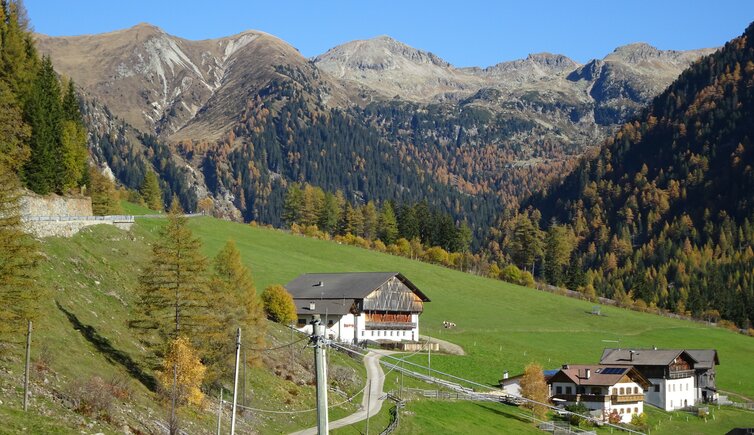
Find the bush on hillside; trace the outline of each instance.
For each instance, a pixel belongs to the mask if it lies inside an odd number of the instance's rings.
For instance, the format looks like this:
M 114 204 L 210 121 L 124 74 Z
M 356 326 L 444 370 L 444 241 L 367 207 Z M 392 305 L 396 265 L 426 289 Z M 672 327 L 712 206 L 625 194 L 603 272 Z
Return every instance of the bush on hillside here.
M 295 305 L 292 297 L 282 285 L 278 284 L 274 284 L 267 287 L 262 294 L 262 298 L 265 312 L 270 320 L 283 324 L 289 324 L 295 321 L 297 317 Z

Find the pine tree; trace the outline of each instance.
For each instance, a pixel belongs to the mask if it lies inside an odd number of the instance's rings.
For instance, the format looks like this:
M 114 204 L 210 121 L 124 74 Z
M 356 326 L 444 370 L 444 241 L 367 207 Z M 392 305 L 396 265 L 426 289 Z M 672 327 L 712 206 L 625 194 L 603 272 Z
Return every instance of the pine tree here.
M 164 209 L 163 202 L 163 197 L 156 174 L 152 171 L 147 171 L 139 190 L 142 198 L 148 208 L 158 211 L 162 211 Z
M 323 231 L 332 234 L 337 229 L 339 209 L 338 204 L 334 195 L 329 192 L 325 193 L 323 204 L 318 217 L 318 227 Z
M 151 343 L 152 350 L 157 350 L 169 339 L 175 339 L 179 334 L 191 337 L 199 348 L 207 344 L 203 337 L 207 320 L 209 300 L 205 275 L 208 260 L 200 253 L 201 241 L 193 235 L 176 199 L 174 199 L 168 217 L 168 224 L 160 230 L 158 239 L 153 245 L 151 258 L 140 276 L 136 307 L 136 319 L 131 325 L 143 332 L 146 343 Z
M 363 226 L 361 236 L 368 240 L 374 239 L 377 235 L 377 222 L 378 218 L 377 211 L 376 207 L 373 201 L 369 201 L 361 210 L 363 218 Z
M 267 324 L 263 305 L 257 293 L 250 270 L 242 263 L 240 253 L 234 241 L 230 240 L 214 258 L 214 274 L 210 283 L 212 298 L 211 310 L 218 314 L 218 326 L 212 331 L 216 337 L 212 342 L 219 345 L 213 347 L 215 355 L 206 355 L 206 360 L 214 373 L 209 376 L 213 379 L 219 376 L 232 373 L 232 364 L 234 345 L 232 338 L 239 326 L 243 331 L 242 337 L 244 350 L 264 347 Z M 251 363 L 259 361 L 257 353 L 252 351 L 247 354 Z
M 52 191 L 60 191 L 58 183 L 59 151 L 61 147 L 60 138 L 62 115 L 60 92 L 58 80 L 49 57 L 45 57 L 32 87 L 30 95 L 26 104 L 25 117 L 32 129 L 31 142 L 31 155 L 24 168 L 23 177 L 27 187 L 39 194 L 46 194 Z
M 384 203 L 378 219 L 378 230 L 377 234 L 378 238 L 386 244 L 393 244 L 398 237 L 398 227 L 396 217 L 391 203 L 389 201 Z
M 29 95 L 39 67 L 39 60 L 33 40 L 33 36 L 28 24 L 28 19 L 22 3 L 18 0 L 0 1 L 0 82 L 6 83 L 19 102 L 23 105 Z
M 300 187 L 297 183 L 292 183 L 287 189 L 284 201 L 283 210 L 283 220 L 289 227 L 295 223 L 301 223 L 301 216 L 303 205 L 303 193 Z

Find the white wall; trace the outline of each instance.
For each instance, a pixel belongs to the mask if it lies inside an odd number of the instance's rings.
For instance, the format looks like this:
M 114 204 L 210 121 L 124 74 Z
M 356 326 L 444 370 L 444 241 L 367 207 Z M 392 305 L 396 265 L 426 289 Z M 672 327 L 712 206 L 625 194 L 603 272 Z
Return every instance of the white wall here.
M 637 383 L 632 382 L 628 383 L 618 383 L 606 390 L 605 387 L 601 387 L 603 394 L 606 393 L 605 402 L 599 402 L 585 401 L 581 402 L 590 410 L 603 410 L 606 416 L 610 414 L 614 410 L 620 415 L 622 423 L 630 423 L 634 414 L 640 414 L 644 412 L 643 401 L 627 403 L 617 403 L 613 404 L 610 396 L 613 394 L 613 389 L 617 387 L 618 395 L 620 395 L 620 388 L 623 388 L 623 395 L 632 395 L 636 394 L 644 396 L 643 389 Z M 576 394 L 577 388 L 576 383 L 554 382 L 551 387 L 551 395 L 557 395 L 557 388 L 561 387 L 561 394 L 569 394 L 566 390 L 566 386 L 571 388 L 570 394 Z M 584 386 L 585 390 L 584 395 L 590 395 L 593 387 L 591 386 Z M 563 404 L 568 405 L 576 404 L 575 402 L 568 401 Z
M 668 411 L 694 405 L 696 393 L 693 376 L 688 378 L 676 379 L 670 379 L 666 380 L 665 398 L 664 409 Z

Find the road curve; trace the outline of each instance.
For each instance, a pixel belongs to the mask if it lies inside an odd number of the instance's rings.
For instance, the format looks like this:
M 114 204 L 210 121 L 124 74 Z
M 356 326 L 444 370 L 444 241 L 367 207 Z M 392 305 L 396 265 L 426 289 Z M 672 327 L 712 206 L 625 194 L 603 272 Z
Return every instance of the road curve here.
M 367 374 L 365 389 L 360 410 L 346 417 L 329 423 L 330 430 L 346 426 L 361 421 L 366 420 L 367 416 L 372 417 L 380 411 L 384 400 L 383 396 L 386 394 L 383 392 L 384 380 L 384 373 L 378 360 L 384 355 L 371 351 L 364 358 L 364 364 L 366 368 Z M 317 430 L 316 426 L 290 435 L 317 435 Z

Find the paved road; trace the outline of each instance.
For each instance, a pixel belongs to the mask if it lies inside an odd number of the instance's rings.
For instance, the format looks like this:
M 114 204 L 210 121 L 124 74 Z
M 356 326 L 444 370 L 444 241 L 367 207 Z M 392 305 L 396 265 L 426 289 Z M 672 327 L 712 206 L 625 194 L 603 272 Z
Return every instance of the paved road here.
M 384 355 L 371 351 L 364 358 L 364 362 L 367 372 L 366 386 L 369 387 L 371 382 L 371 399 L 369 393 L 365 390 L 360 410 L 344 418 L 329 423 L 329 430 L 346 426 L 364 420 L 369 416 L 370 418 L 377 414 L 381 409 L 384 399 L 381 398 L 386 394 L 383 392 L 384 378 L 384 373 L 378 360 Z M 290 434 L 293 435 L 317 435 L 317 427 L 313 427 L 308 429 Z M 369 412 L 366 411 L 369 402 Z

